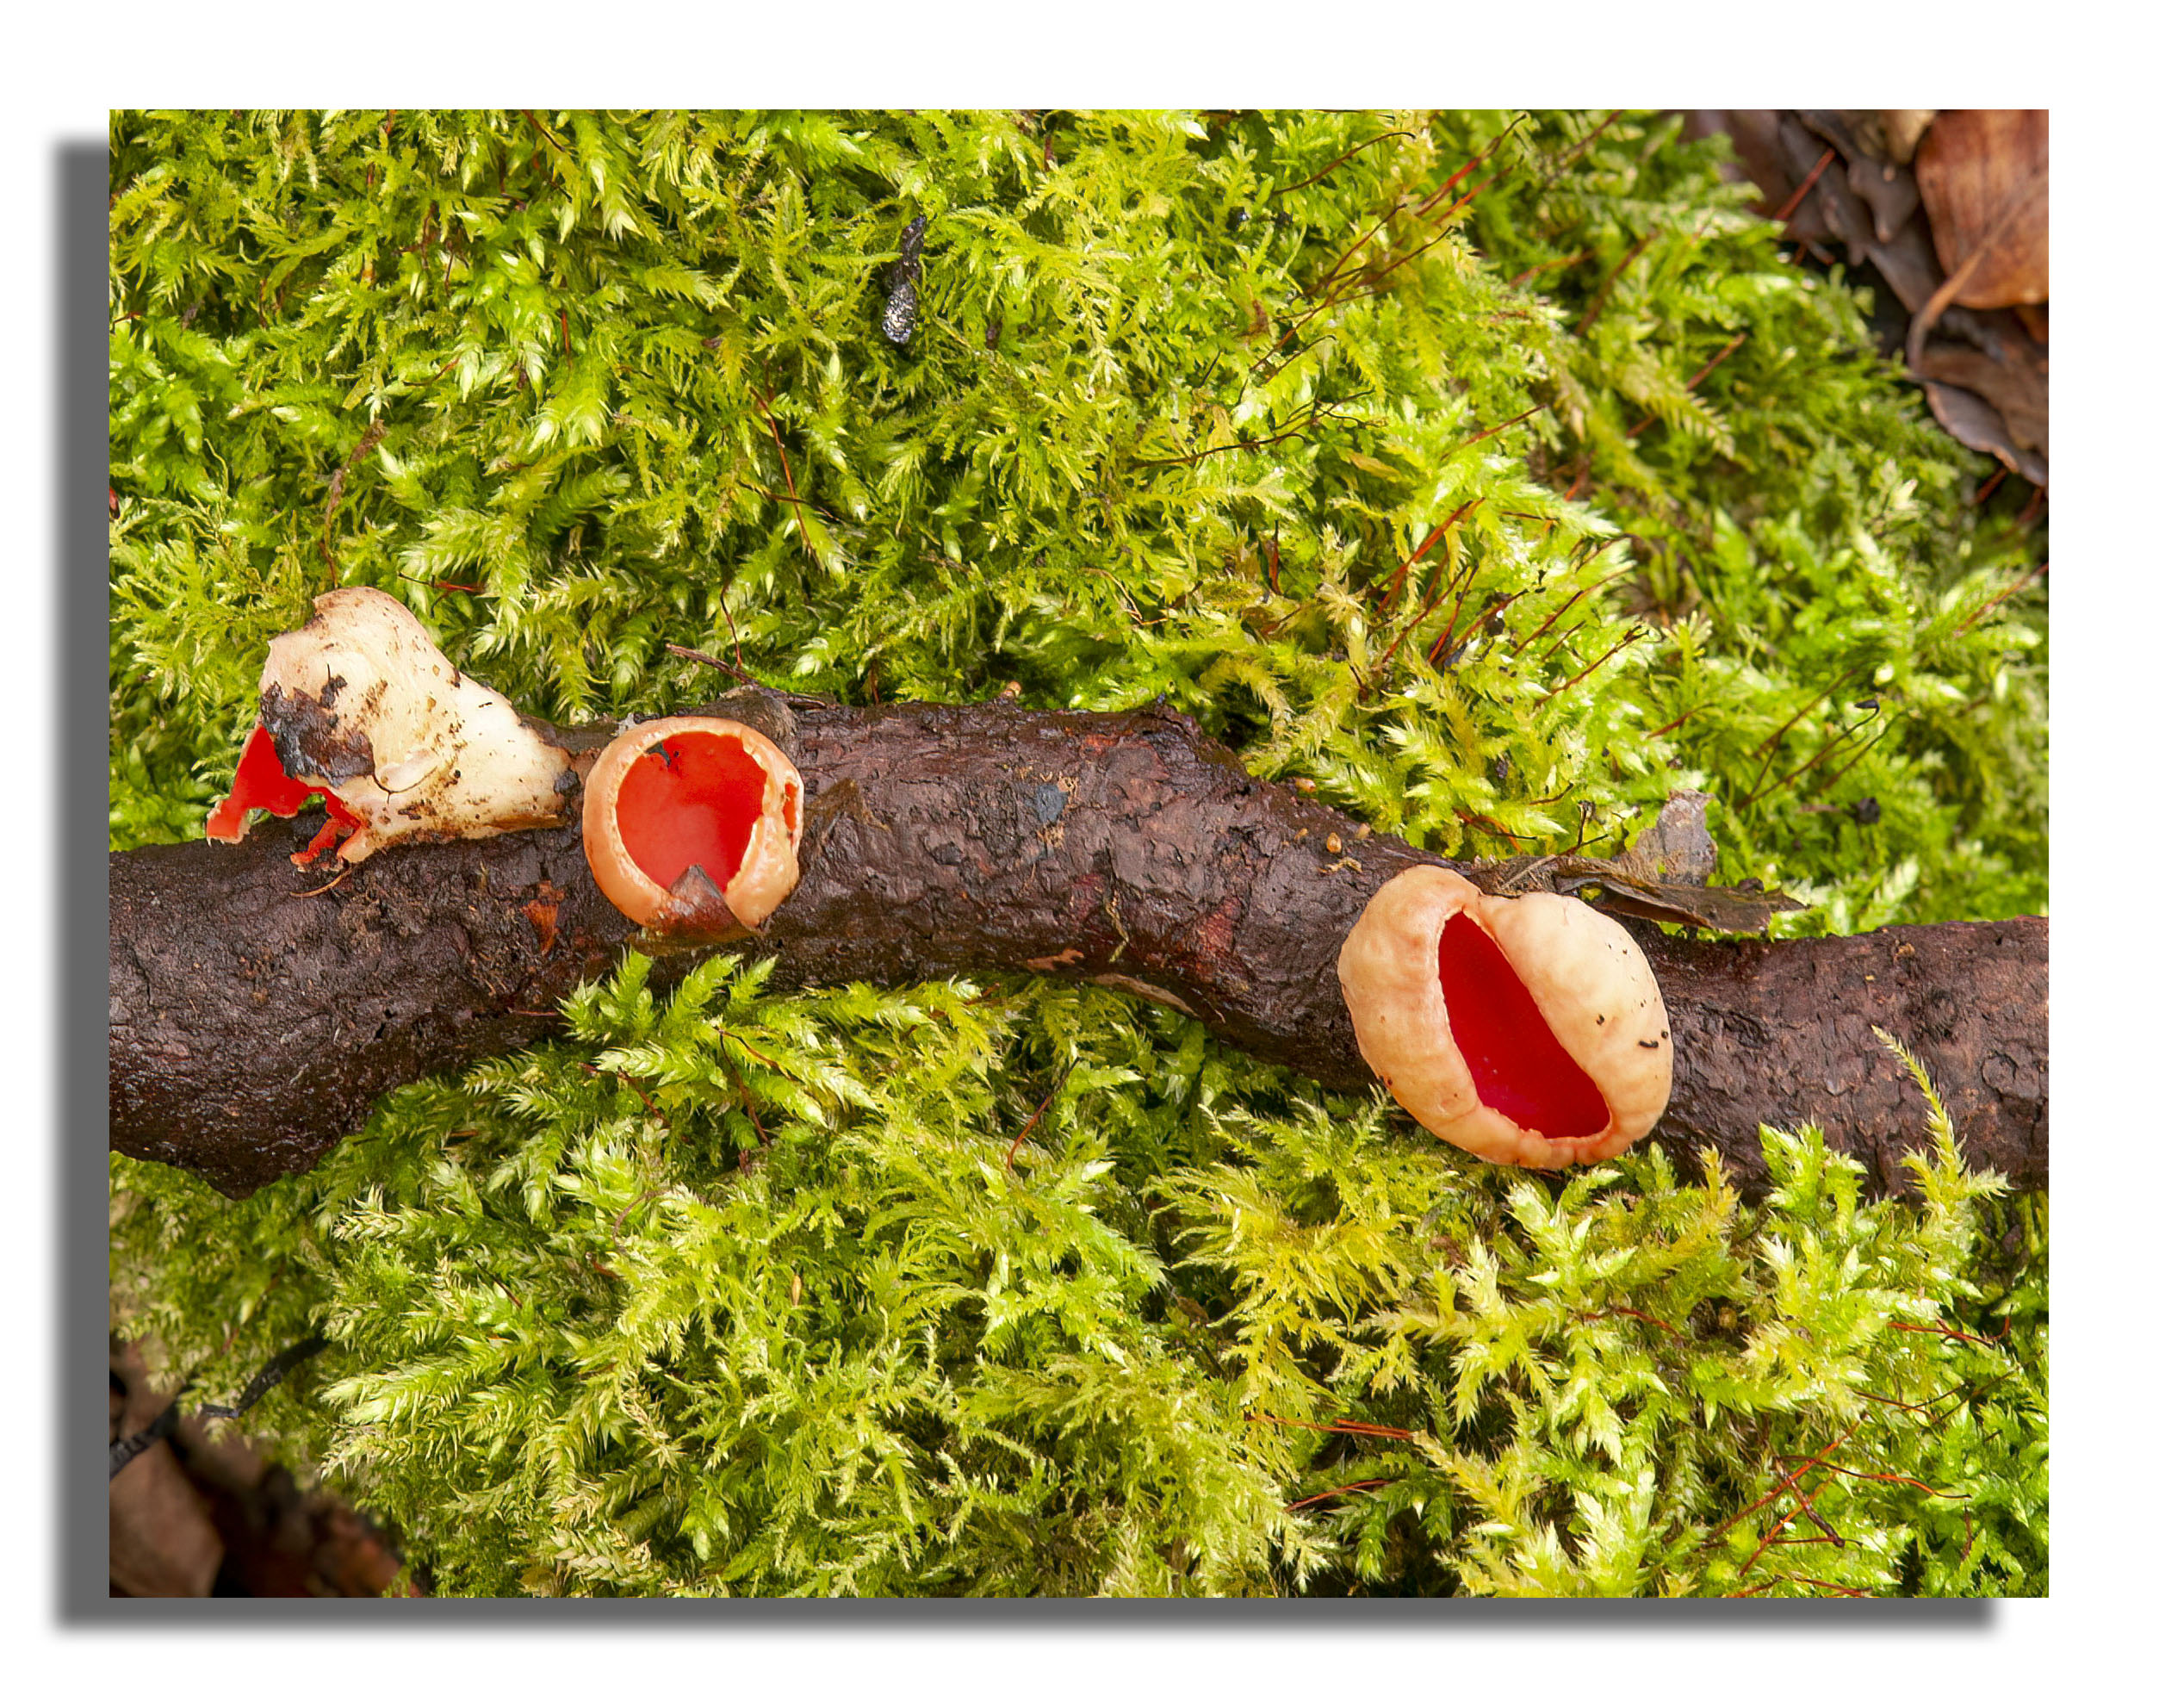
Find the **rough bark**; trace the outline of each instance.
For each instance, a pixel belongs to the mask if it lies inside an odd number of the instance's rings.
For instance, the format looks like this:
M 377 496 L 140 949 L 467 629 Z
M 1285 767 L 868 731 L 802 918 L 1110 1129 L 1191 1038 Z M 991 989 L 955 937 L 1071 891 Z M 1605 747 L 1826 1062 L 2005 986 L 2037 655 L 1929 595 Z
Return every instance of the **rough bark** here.
M 1115 716 L 1046 713 L 1005 705 L 853 710 L 751 694 L 712 708 L 766 727 L 799 764 L 808 797 L 801 885 L 749 948 L 777 956 L 776 982 L 791 987 L 1020 969 L 1107 984 L 1186 1009 L 1229 1043 L 1338 1089 L 1371 1086 L 1333 971 L 1338 946 L 1374 889 L 1424 854 L 1277 785 L 1252 779 L 1185 719 L 1156 710 Z M 326 887 L 287 860 L 314 827 L 308 814 L 229 847 L 198 843 L 124 853 L 111 859 L 111 1145 L 188 1169 L 236 1196 L 314 1163 L 392 1086 L 522 1047 L 553 1029 L 559 997 L 611 966 L 635 933 L 592 885 L 575 827 L 382 852 Z M 1918 1052 L 1933 1076 L 1970 1158 L 2027 1187 L 2044 1184 L 2047 1167 L 2046 923 L 2032 920 L 1907 928 L 1844 941 L 1689 941 L 1640 926 L 1674 1026 L 1675 1087 L 1658 1137 L 1689 1165 L 1710 1144 L 1750 1194 L 1764 1184 L 1757 1127 L 1814 1121 L 1867 1165 L 1875 1190 L 1898 1189 L 1897 1155 L 1925 1140 L 1924 1103 L 1870 1028 L 1881 1025 Z

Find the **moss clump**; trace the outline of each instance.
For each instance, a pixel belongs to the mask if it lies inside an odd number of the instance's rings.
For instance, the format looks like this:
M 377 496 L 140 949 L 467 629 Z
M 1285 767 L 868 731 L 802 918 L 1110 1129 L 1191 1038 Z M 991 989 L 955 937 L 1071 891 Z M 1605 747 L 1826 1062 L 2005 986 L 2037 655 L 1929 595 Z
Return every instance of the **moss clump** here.
M 1661 121 L 1493 115 L 120 115 L 113 126 L 114 845 L 195 835 L 251 720 L 261 646 L 331 584 L 376 584 L 423 611 L 452 657 L 544 717 L 657 711 L 712 690 L 671 641 L 848 701 L 1018 693 L 1037 704 L 1107 709 L 1165 694 L 1270 774 L 1297 773 L 1377 826 L 1455 854 L 1616 839 L 1674 787 L 1714 788 L 1730 876 L 1763 876 L 1821 904 L 1796 929 L 2044 910 L 2044 613 L 2015 526 L 1967 502 L 1977 471 L 1874 358 L 1849 294 L 1790 268 L 1715 163 Z M 263 1419 L 402 1527 L 438 1587 L 479 1593 L 1236 1593 L 1342 1588 L 1494 1593 L 2032 1593 L 2044 1587 L 2044 1205 L 1995 1203 L 1939 1134 L 1919 1206 L 1860 1206 L 1847 1172 L 1804 1134 L 1777 1145 L 1782 1196 L 1758 1215 L 1642 1155 L 1554 1187 L 1441 1153 L 1374 1107 L 1325 1099 L 1126 997 L 1027 983 L 774 998 L 731 962 L 657 1003 L 636 968 L 579 1000 L 564 1043 L 397 1097 L 320 1171 L 233 1206 L 155 1166 L 115 1163 L 118 1314 L 220 1388 L 314 1327 L 333 1345 Z M 879 327 L 903 227 L 927 214 L 918 327 L 898 346 Z

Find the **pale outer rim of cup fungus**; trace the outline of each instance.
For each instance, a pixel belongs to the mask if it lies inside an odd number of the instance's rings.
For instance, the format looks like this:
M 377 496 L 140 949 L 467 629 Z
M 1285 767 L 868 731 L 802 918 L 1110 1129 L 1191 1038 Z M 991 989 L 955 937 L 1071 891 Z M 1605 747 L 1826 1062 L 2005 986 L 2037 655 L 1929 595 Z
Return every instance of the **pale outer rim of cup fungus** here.
M 738 922 L 754 930 L 792 893 L 800 878 L 797 855 L 801 833 L 803 786 L 799 772 L 784 752 L 764 734 L 741 723 L 717 717 L 684 716 L 638 723 L 624 730 L 601 753 L 586 779 L 582 824 L 584 847 L 595 879 L 612 905 L 634 922 L 665 935 L 668 926 L 663 917 L 676 898 L 641 868 L 626 848 L 616 809 L 617 796 L 631 765 L 659 742 L 680 735 L 698 734 L 735 739 L 764 771 L 766 780 L 760 815 L 753 827 L 739 868 L 719 892 Z M 786 801 L 791 789 L 796 808 L 793 825 L 788 823 Z
M 1672 1053 L 1668 1017 L 1654 975 L 1640 948 L 1617 922 L 1577 899 L 1540 892 L 1509 898 L 1487 896 L 1458 873 L 1421 865 L 1397 876 L 1376 891 L 1343 945 L 1337 968 L 1362 1055 L 1399 1104 L 1433 1134 L 1491 1161 L 1537 1168 L 1565 1166 L 1614 1157 L 1653 1128 L 1670 1097 Z M 1536 1003 L 1557 1042 L 1586 1073 L 1604 1101 L 1609 1120 L 1595 1134 L 1552 1136 L 1526 1127 L 1482 1101 L 1467 1063 L 1454 1040 L 1439 971 L 1440 935 L 1456 913 L 1465 913 L 1488 935 Z

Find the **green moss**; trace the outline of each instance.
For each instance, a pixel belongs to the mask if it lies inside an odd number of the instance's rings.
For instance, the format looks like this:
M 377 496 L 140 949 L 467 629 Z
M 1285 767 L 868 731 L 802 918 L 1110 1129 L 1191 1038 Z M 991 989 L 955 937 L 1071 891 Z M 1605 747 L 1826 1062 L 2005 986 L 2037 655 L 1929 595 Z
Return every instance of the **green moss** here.
M 124 115 L 113 130 L 113 845 L 195 836 L 250 724 L 262 645 L 332 584 L 380 585 L 423 612 L 453 657 L 540 715 L 574 719 L 704 699 L 713 681 L 670 641 L 849 701 L 1020 693 L 1034 704 L 1113 708 L 1164 694 L 1273 773 L 1439 852 L 1480 855 L 1622 836 L 1674 787 L 1712 787 L 1728 877 L 1760 876 L 1821 904 L 1796 930 L 2044 910 L 2044 612 L 2030 540 L 1970 498 L 1980 470 L 1870 352 L 1860 307 L 1838 282 L 1794 271 L 1702 147 L 1657 121 L 1524 118 L 1463 178 L 1508 115 Z M 1784 1194 L 1759 1214 L 1672 1179 L 1653 1151 L 1554 1188 L 1435 1149 L 1374 1108 L 1327 1100 L 1127 997 L 1028 983 L 771 998 L 751 968 L 720 964 L 660 1003 L 636 968 L 580 1000 L 565 1042 L 394 1098 L 320 1171 L 234 1206 L 158 1167 L 116 1162 L 115 1309 L 220 1393 L 316 1326 L 333 1345 L 262 1421 L 401 1527 L 439 1587 L 475 1593 L 2038 1593 L 2044 1582 L 2044 1203 L 1993 1202 L 1941 1138 L 1923 1207 L 1859 1205 L 1848 1173 L 1804 1135 L 1776 1145 Z M 901 229 L 927 214 L 920 326 L 904 347 L 878 330 Z M 1844 1544 L 1820 1543 L 1779 1483 L 1817 1452 L 1799 1485 Z

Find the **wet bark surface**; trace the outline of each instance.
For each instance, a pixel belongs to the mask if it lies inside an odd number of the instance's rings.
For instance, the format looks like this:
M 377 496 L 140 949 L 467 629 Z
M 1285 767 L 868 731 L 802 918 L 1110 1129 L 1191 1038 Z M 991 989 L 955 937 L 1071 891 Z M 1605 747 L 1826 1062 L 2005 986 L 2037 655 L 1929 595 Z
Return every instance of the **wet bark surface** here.
M 845 709 L 750 693 L 704 708 L 763 727 L 797 762 L 807 792 L 800 885 L 744 952 L 776 956 L 775 984 L 886 984 L 1004 970 L 1095 981 L 1183 1008 L 1229 1043 L 1340 1090 L 1371 1086 L 1333 969 L 1342 940 L 1377 887 L 1411 863 L 1448 864 L 1242 768 L 1185 718 L 1160 710 L 1113 715 L 1041 712 L 1007 705 Z M 391 1087 L 518 1048 L 555 1029 L 555 1004 L 580 981 L 605 973 L 637 935 L 592 885 L 576 826 L 384 852 L 335 878 L 291 866 L 318 819 L 258 826 L 242 844 L 158 847 L 111 857 L 111 1143 L 116 1150 L 186 1167 L 236 1196 L 313 1164 Z M 1757 1127 L 1813 1121 L 1867 1165 L 1876 1190 L 1900 1184 L 1896 1155 L 1925 1140 L 1924 1102 L 1870 1028 L 1881 1025 L 1917 1051 L 1934 1077 L 1970 1158 L 2032 1187 L 2047 1177 L 2046 922 L 1929 926 L 1816 942 L 1688 941 L 1635 926 L 1661 983 L 1675 1032 L 1674 1096 L 1657 1136 L 1686 1161 L 1710 1143 L 1750 1193 L 1764 1183 Z M 589 754 L 592 732 L 569 732 L 568 746 Z

